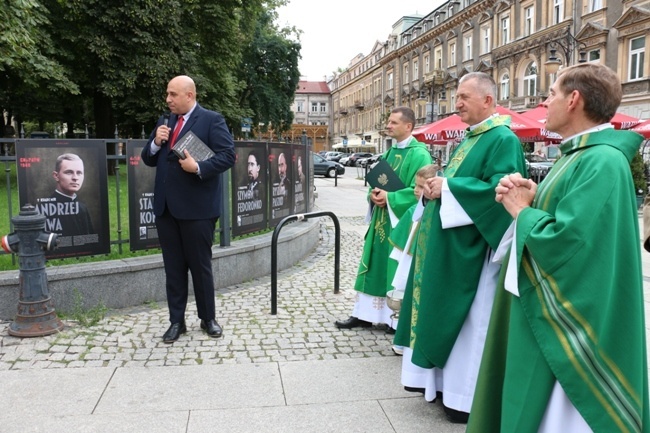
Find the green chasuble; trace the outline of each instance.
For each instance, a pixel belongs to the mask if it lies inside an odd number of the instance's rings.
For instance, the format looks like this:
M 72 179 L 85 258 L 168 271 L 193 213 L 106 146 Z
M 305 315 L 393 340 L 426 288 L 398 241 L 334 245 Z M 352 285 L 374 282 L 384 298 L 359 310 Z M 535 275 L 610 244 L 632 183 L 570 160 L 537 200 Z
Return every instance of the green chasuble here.
M 372 296 L 385 297 L 393 278 L 397 266 L 395 261 L 389 259 L 391 246 L 389 240 L 392 225 L 387 207 L 382 208 L 375 206 L 373 211 L 371 221 L 365 239 L 362 256 L 355 285 L 355 290 Z M 393 146 L 385 152 L 382 158 L 387 161 L 406 186 L 403 190 L 388 193 L 388 202 L 395 215 L 400 219 L 409 208 L 417 202 L 414 192 L 417 171 L 422 167 L 431 163 L 432 159 L 425 144 L 419 142 L 412 137 L 410 143 L 402 149 Z
M 412 206 L 403 214 L 398 223 L 392 230 L 389 239 L 391 247 L 395 248 L 402 252 L 404 251 L 413 225 L 413 215 L 418 205 L 417 203 Z M 409 252 L 411 255 L 413 250 L 413 245 L 412 245 Z M 415 224 L 419 224 L 416 221 Z
M 501 204 L 496 202 L 494 189 L 504 175 L 516 172 L 525 173 L 525 160 L 520 141 L 508 127 L 510 116 L 499 116 L 490 118 L 469 132 L 453 154 L 444 174 L 451 192 L 471 219 L 473 224 L 443 230 L 440 215 L 441 200 L 433 200 L 427 204 L 421 220 L 412 267 L 407 284 L 394 344 L 411 347 L 413 351 L 411 362 L 423 368 L 444 367 L 474 299 L 488 248 L 496 249 L 504 233 L 512 220 Z
M 559 382 L 569 399 L 594 432 L 650 432 L 644 305 L 637 208 L 630 164 L 642 139 L 637 133 L 608 129 L 581 135 L 561 145 L 562 155 L 538 188 L 533 205 L 523 210 L 516 220 L 516 242 L 519 297 L 505 291 L 501 280 L 497 291 L 467 432 L 537 432 L 555 382 Z M 507 257 L 502 270 L 502 280 L 506 270 Z

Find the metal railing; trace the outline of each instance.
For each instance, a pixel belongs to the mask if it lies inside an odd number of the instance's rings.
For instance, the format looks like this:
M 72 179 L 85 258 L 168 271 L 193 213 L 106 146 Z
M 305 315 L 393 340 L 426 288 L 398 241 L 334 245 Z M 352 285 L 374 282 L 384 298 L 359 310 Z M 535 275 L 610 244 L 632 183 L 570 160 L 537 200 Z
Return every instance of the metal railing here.
M 315 217 L 328 216 L 332 218 L 335 228 L 335 268 L 334 294 L 339 294 L 340 268 L 340 225 L 338 219 L 334 213 L 329 211 L 321 211 L 302 214 L 297 214 L 288 216 L 281 220 L 275 228 L 272 236 L 271 255 L 271 315 L 277 315 L 277 266 L 278 268 L 277 248 L 278 240 L 280 232 L 284 225 L 296 221 L 300 221 Z

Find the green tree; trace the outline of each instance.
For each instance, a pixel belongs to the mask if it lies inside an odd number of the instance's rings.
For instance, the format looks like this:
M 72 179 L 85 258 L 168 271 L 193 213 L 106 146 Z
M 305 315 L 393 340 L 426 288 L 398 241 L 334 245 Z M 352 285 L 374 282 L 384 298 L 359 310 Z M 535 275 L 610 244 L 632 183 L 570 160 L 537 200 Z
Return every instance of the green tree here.
M 52 16 L 54 38 L 65 50 L 61 55 L 61 61 L 71 69 L 85 99 L 91 101 L 95 136 L 103 138 L 113 137 L 115 125 L 119 123 L 127 129 L 127 135 L 132 135 L 140 129 L 139 125 L 157 118 L 164 108 L 164 100 L 162 96 L 167 80 L 188 60 L 181 49 L 183 33 L 177 11 L 180 7 L 180 1 L 139 0 L 135 1 L 117 0 L 110 2 L 95 0 L 46 0 Z M 66 98 L 66 112 L 73 116 L 76 111 L 71 107 L 82 102 L 75 98 Z
M 647 183 L 645 166 L 642 157 L 640 153 L 636 153 L 631 162 L 630 167 L 634 183 L 635 189 L 638 195 L 645 195 L 648 191 Z
M 242 66 L 240 72 L 241 80 L 246 83 L 240 98 L 240 105 L 249 108 L 254 124 L 263 123 L 267 126 L 272 124 L 275 131 L 280 132 L 288 130 L 293 120 L 293 113 L 290 108 L 300 77 L 298 66 L 301 46 L 299 42 L 293 41 L 291 37 L 299 38 L 299 32 L 291 28 L 279 29 L 273 24 L 274 14 L 270 11 L 260 15 L 255 28 L 253 40 L 244 53 Z
M 30 114 L 42 123 L 51 115 L 52 107 L 47 101 L 48 95 L 57 92 L 79 94 L 79 87 L 69 79 L 70 73 L 55 59 L 55 46 L 50 36 L 50 24 L 47 10 L 39 0 L 7 0 L 0 9 L 0 81 L 0 111 L 6 111 L 10 120 L 13 115 L 20 119 Z M 3 116 L 3 130 L 5 125 Z

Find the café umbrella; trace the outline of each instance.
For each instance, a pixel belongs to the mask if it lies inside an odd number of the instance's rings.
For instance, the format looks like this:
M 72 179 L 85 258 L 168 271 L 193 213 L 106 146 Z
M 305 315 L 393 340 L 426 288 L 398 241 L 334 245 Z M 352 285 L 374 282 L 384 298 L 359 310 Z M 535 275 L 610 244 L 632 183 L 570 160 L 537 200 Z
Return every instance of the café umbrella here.
M 448 142 L 457 142 L 463 139 L 468 125 L 461 120 L 460 116 L 454 114 L 432 123 L 416 128 L 413 132 L 413 136 L 420 141 L 429 144 L 445 144 Z M 501 106 L 496 106 L 497 113 L 501 115 L 508 115 L 512 118 L 510 126 L 513 132 L 523 141 L 533 142 L 534 141 L 548 141 L 548 134 L 544 127 L 538 122 L 525 118 L 520 114 Z
M 650 139 L 650 120 L 645 120 L 634 127 L 630 130 L 640 134 L 646 139 Z

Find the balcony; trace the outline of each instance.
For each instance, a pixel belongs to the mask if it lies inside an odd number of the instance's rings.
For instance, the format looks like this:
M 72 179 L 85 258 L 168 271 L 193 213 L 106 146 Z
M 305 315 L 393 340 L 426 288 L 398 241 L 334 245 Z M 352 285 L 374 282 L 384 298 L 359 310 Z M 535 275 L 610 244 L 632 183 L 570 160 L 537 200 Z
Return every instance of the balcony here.
M 541 98 L 537 96 L 526 96 L 525 99 L 524 103 L 526 108 L 533 108 L 537 107 L 541 100 Z
M 342 108 L 338 111 L 340 115 L 346 116 L 348 113 L 348 109 L 346 108 Z
M 361 101 L 355 101 L 354 103 L 354 107 L 358 110 L 364 110 L 365 107 L 363 102 Z
M 436 84 L 441 84 L 444 80 L 444 70 L 440 69 L 434 69 L 424 74 L 424 83 L 427 84 L 433 82 Z

